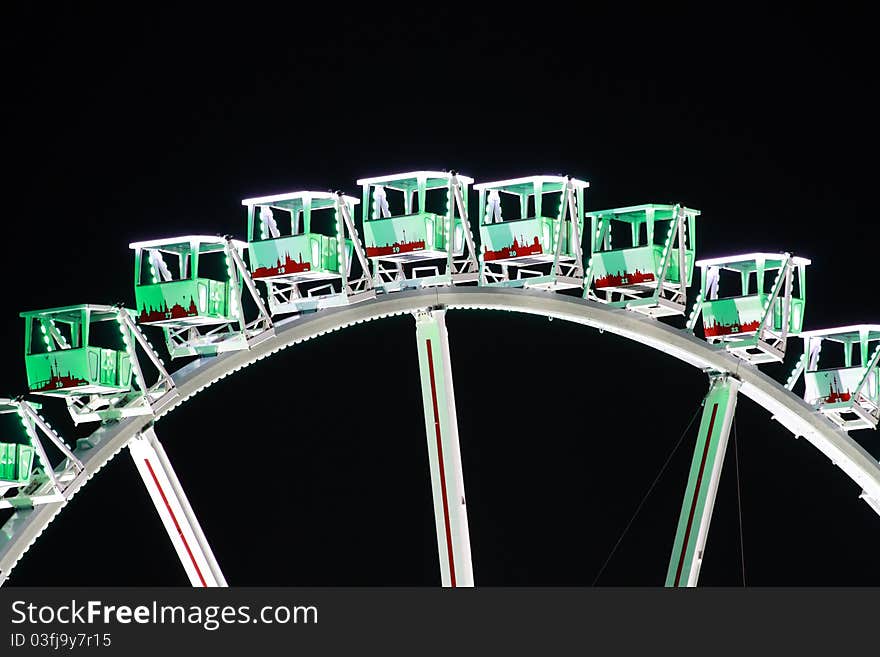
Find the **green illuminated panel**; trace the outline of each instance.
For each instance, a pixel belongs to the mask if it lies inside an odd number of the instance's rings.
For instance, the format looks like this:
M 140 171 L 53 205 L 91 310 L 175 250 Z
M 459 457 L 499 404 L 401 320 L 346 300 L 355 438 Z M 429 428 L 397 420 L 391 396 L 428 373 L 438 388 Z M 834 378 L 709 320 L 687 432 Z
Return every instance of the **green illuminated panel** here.
M 618 287 L 659 280 L 663 259 L 663 247 L 658 245 L 629 248 L 595 253 L 592 258 L 595 285 L 599 289 L 610 287 Z M 679 283 L 679 249 L 673 249 L 670 256 L 670 263 L 667 270 L 666 282 Z M 694 266 L 694 250 L 685 250 L 686 284 L 691 285 Z
M 869 401 L 876 405 L 880 405 L 880 368 L 872 368 L 869 373 L 866 367 L 856 366 L 854 367 L 805 372 L 805 399 L 811 403 L 833 404 L 840 403 L 856 403 L 860 401 Z M 854 399 L 853 394 L 864 378 L 866 383 L 861 389 L 858 399 Z
M 516 220 L 480 225 L 480 237 L 483 250 L 483 259 L 488 262 L 523 256 L 554 255 L 556 246 L 556 227 L 559 220 L 543 217 Z M 574 255 L 569 244 L 570 223 L 566 222 L 562 229 L 562 243 L 561 254 L 569 256 Z
M 363 223 L 366 253 L 367 257 L 385 257 L 428 250 L 445 250 L 446 241 L 444 235 L 446 218 L 432 213 L 420 213 L 366 221 Z
M 26 355 L 25 360 L 29 388 L 31 392 L 62 395 L 69 394 L 77 395 L 130 390 L 131 378 L 131 362 L 127 352 L 88 346 L 84 348 L 58 350 L 47 353 Z
M 33 456 L 33 448 L 27 445 L 18 444 L 0 443 L 0 482 L 19 484 L 26 484 L 30 479 Z
M 755 295 L 715 300 L 705 302 L 702 309 L 705 337 L 718 337 L 743 333 L 752 333 L 756 331 L 764 314 L 764 305 L 768 300 L 770 295 L 765 293 Z M 802 329 L 804 306 L 803 300 L 793 298 L 791 302 L 789 330 L 792 334 L 799 333 Z M 782 326 L 782 300 L 778 298 L 773 307 L 773 329 L 780 330 Z
M 156 323 L 197 318 L 224 320 L 233 319 L 229 313 L 229 287 L 227 282 L 204 278 L 198 278 L 190 280 L 175 281 L 136 286 L 135 291 L 138 321 L 142 323 Z
M 339 274 L 339 263 L 336 238 L 317 233 L 304 234 L 250 242 L 249 249 L 251 271 L 256 279 L 307 272 Z

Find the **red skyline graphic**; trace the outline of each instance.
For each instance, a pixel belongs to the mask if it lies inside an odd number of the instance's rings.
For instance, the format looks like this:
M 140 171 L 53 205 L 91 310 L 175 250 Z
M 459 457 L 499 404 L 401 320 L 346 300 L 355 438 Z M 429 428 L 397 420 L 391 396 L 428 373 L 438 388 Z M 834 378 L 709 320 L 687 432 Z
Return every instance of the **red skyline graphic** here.
M 303 262 L 301 251 L 299 254 L 299 261 L 295 261 L 291 259 L 289 253 L 285 253 L 285 258 L 283 263 L 280 258 L 276 261 L 276 266 L 267 267 L 265 266 L 257 268 L 252 275 L 253 278 L 263 278 L 281 275 L 305 272 L 312 270 L 310 262 Z
M 595 284 L 597 288 L 615 287 L 633 285 L 646 282 L 651 282 L 655 281 L 655 274 L 648 272 L 642 272 L 637 268 L 634 273 L 618 271 L 617 275 L 611 274 L 606 275 L 595 279 Z
M 822 399 L 823 402 L 828 403 L 850 402 L 852 398 L 852 395 L 848 389 L 844 392 L 839 391 L 836 386 L 836 376 L 832 376 L 831 381 L 831 390 L 829 395 Z
M 192 296 L 189 308 L 185 308 L 176 302 L 169 310 L 167 302 L 163 302 L 163 307 L 156 309 L 150 308 L 148 311 L 145 303 L 138 318 L 139 323 L 145 323 L 190 317 L 198 315 L 198 311 L 196 305 Z
M 704 333 L 706 337 L 715 337 L 727 335 L 754 332 L 758 330 L 760 323 L 757 319 L 743 324 L 737 323 L 725 324 L 721 324 L 713 321 L 710 325 L 704 322 Z
M 31 387 L 31 392 L 39 392 L 84 386 L 90 383 L 86 380 L 72 376 L 69 369 L 67 375 L 60 375 L 60 372 L 56 372 L 57 364 L 57 360 L 50 367 L 50 379 L 37 387 Z
M 412 241 L 396 242 L 392 245 L 378 246 L 366 246 L 366 255 L 369 257 L 378 257 L 418 251 L 425 249 L 425 240 Z
M 524 239 L 522 244 L 515 238 L 510 246 L 495 250 L 489 250 L 484 244 L 484 261 L 491 261 L 531 255 L 543 254 L 543 250 L 538 237 L 535 236 L 532 244 L 528 245 Z

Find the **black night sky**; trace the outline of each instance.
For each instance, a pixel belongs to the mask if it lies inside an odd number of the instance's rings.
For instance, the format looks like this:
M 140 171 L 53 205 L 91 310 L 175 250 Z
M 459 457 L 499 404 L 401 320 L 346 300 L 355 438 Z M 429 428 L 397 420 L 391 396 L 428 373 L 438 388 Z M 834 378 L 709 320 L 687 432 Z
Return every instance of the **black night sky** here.
M 288 14 L 241 15 L 216 8 L 193 14 L 4 8 L 2 34 L 5 243 L 0 394 L 12 397 L 26 390 L 19 311 L 81 303 L 133 303 L 132 241 L 188 234 L 246 234 L 241 198 L 304 189 L 358 192 L 356 178 L 417 169 L 456 169 L 481 181 L 542 173 L 565 173 L 590 181 L 586 207 L 595 209 L 650 202 L 686 204 L 699 209 L 698 256 L 782 250 L 810 257 L 806 325 L 811 328 L 880 321 L 876 284 L 878 226 L 871 218 L 876 183 L 875 57 L 863 15 L 807 9 L 777 13 L 741 4 L 706 13 L 677 10 L 616 15 L 599 8 L 483 12 L 468 5 L 434 6 L 402 13 L 331 6 Z M 438 585 L 439 576 L 412 318 L 399 317 L 346 330 L 280 353 L 220 382 L 156 424 L 159 433 L 231 585 Z M 590 585 L 707 390 L 704 374 L 639 344 L 563 322 L 488 312 L 452 312 L 448 315 L 476 582 L 483 585 Z M 749 585 L 880 585 L 880 519 L 859 497 L 858 487 L 807 442 L 795 439 L 750 400 L 741 399 L 737 414 L 746 580 Z M 123 452 L 80 492 L 20 563 L 9 584 L 182 585 L 188 583 L 129 457 Z M 662 585 L 696 432 L 693 427 L 597 582 L 603 585 Z M 729 451 L 700 579 L 704 585 L 742 585 L 733 451 Z M 43 410 L 71 439 L 77 435 L 62 403 L 48 401 Z M 486 375 L 487 366 L 512 360 L 521 368 L 517 377 Z M 876 432 L 853 434 L 877 458 L 880 454 Z M 767 371 L 783 379 L 795 355 Z

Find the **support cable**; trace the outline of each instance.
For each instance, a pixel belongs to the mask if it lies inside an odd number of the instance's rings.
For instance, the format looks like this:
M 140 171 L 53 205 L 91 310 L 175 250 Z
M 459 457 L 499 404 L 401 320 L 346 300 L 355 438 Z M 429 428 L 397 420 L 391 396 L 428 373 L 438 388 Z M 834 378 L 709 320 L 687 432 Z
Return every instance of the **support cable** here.
M 678 450 L 685 437 L 702 409 L 702 402 L 697 408 L 678 440 L 670 452 L 655 478 L 632 515 L 595 577 L 593 581 L 592 586 L 596 585 L 599 579 L 604 572 L 633 523 L 664 473 L 673 457 Z

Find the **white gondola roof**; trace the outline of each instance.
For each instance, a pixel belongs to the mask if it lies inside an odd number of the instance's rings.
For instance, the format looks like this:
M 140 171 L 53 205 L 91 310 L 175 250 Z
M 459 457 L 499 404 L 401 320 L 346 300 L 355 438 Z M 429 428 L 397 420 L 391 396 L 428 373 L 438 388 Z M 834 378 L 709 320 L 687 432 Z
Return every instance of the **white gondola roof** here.
M 320 201 L 331 201 L 326 204 L 320 204 L 324 207 L 328 207 L 336 201 L 338 195 L 334 192 L 297 191 L 292 192 L 247 199 L 243 199 L 240 203 L 244 206 L 250 206 L 265 205 L 288 209 L 292 205 L 301 205 L 305 199 L 310 199 Z M 343 200 L 350 205 L 356 205 L 360 203 L 359 199 L 347 195 L 343 195 Z
M 451 176 L 451 172 L 435 171 L 416 171 L 412 172 L 365 178 L 357 180 L 357 184 L 362 186 L 373 185 L 382 185 L 389 188 L 402 191 L 411 191 L 417 189 L 419 179 L 426 179 L 426 189 L 435 189 L 447 186 Z M 459 181 L 469 185 L 473 184 L 473 178 L 461 174 L 457 174 Z
M 642 213 L 650 209 L 664 211 L 671 211 L 675 208 L 675 204 L 660 204 L 652 203 L 601 210 L 591 210 L 584 213 L 589 217 L 596 217 L 606 215 L 616 215 L 636 213 Z M 681 205 L 682 210 L 696 216 L 700 215 L 701 211 Z
M 880 325 L 876 324 L 862 324 L 860 325 L 852 325 L 832 328 L 803 331 L 798 335 L 803 338 L 812 337 L 820 337 L 824 339 L 841 342 L 858 342 L 862 333 L 868 333 L 868 340 L 880 340 Z
M 188 248 L 191 243 L 213 245 L 220 247 L 216 249 L 208 249 L 208 251 L 221 249 L 225 242 L 224 238 L 219 236 L 193 235 L 177 237 L 135 242 L 128 244 L 131 249 L 146 248 L 177 247 Z M 231 239 L 233 245 L 241 249 L 247 247 L 247 243 L 241 240 Z M 182 249 L 168 249 L 176 252 Z
M 559 191 L 564 183 L 569 180 L 567 176 L 553 175 L 538 175 L 512 179 L 482 183 L 474 186 L 474 190 L 492 190 L 516 194 L 526 193 L 530 193 L 530 189 L 533 190 L 535 183 L 549 184 L 551 188 L 544 191 L 548 192 Z M 570 180 L 575 187 L 582 188 L 589 187 L 589 182 L 571 177 Z M 558 185 L 555 190 L 552 188 Z
M 81 304 L 75 305 L 30 311 L 21 311 L 19 316 L 24 318 L 35 317 L 43 317 L 47 319 L 55 318 L 61 320 L 79 321 L 82 311 L 86 310 L 90 311 L 92 320 L 97 321 L 116 318 L 120 309 L 116 306 L 112 306 L 95 304 Z M 131 309 L 126 309 L 129 314 L 134 314 L 135 311 Z
M 717 266 L 724 269 L 730 269 L 736 271 L 750 270 L 754 269 L 754 262 L 760 258 L 771 263 L 778 263 L 775 265 L 772 264 L 768 267 L 778 266 L 787 255 L 784 253 L 747 253 L 744 254 L 697 260 L 695 264 L 700 267 Z M 809 259 L 793 255 L 792 260 L 796 265 L 808 265 L 812 263 Z

